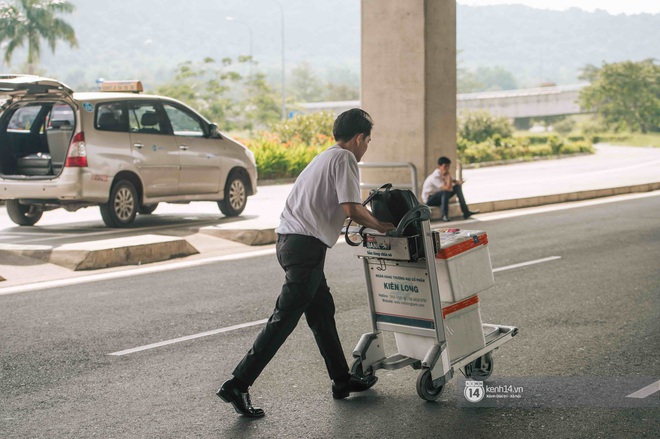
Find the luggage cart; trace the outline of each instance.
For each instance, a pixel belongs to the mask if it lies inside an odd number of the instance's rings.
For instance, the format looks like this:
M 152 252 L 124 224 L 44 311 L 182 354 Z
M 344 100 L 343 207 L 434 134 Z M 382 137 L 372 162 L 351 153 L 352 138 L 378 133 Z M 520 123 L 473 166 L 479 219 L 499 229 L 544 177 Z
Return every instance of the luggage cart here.
M 424 400 L 435 401 L 440 397 L 445 385 L 453 376 L 456 371 L 460 371 L 469 379 L 484 381 L 492 375 L 494 363 L 492 356 L 493 351 L 513 338 L 519 332 L 516 327 L 481 323 L 480 316 L 478 321 L 483 333 L 483 347 L 450 359 L 444 316 L 451 306 L 444 308 L 441 301 L 434 254 L 440 250 L 439 244 L 435 245 L 430 227 L 430 209 L 422 204 L 408 212 L 400 222 L 396 230 L 385 235 L 362 232 L 363 244 L 358 249 L 358 256 L 363 261 L 367 286 L 372 328 L 372 332 L 363 334 L 353 353 L 354 360 L 351 366 L 351 373 L 361 376 L 368 376 L 380 369 L 393 370 L 409 366 L 420 371 L 416 385 L 418 395 Z M 382 331 L 393 332 L 396 338 L 399 352 L 386 356 Z M 413 222 L 422 222 L 422 236 L 402 236 L 404 229 Z M 478 300 L 476 295 L 464 303 L 473 307 Z M 467 334 L 479 338 L 481 334 Z M 472 325 L 473 332 L 480 330 Z M 391 298 L 398 297 L 399 301 Z

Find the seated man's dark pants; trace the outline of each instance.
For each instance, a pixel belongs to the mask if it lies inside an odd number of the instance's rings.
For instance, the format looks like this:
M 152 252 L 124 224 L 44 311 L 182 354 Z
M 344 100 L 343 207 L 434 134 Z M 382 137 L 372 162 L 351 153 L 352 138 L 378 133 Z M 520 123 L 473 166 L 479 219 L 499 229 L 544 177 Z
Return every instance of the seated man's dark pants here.
M 251 349 L 234 370 L 233 375 L 251 386 L 297 325 L 303 313 L 313 333 L 331 379 L 340 381 L 348 379 L 348 367 L 337 331 L 334 318 L 335 306 L 326 281 L 323 270 L 327 246 L 314 237 L 290 234 L 279 236 L 276 246 L 277 259 L 285 272 L 285 282 L 276 303 L 276 307 L 263 330 L 257 337 Z
M 449 204 L 450 198 L 457 194 L 461 210 L 465 216 L 469 211 L 467 204 L 466 204 L 461 185 L 455 185 L 452 191 L 446 191 L 442 190 L 434 194 L 429 197 L 426 204 L 429 206 L 440 206 L 442 216 L 448 216 Z

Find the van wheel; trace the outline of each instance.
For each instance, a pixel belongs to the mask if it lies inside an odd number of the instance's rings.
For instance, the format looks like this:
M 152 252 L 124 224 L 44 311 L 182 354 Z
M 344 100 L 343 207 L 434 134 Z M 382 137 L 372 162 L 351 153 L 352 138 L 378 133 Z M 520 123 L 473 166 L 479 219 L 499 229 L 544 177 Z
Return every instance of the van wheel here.
M 10 218 L 15 224 L 23 226 L 32 226 L 38 222 L 42 216 L 43 211 L 34 205 L 26 205 L 20 204 L 18 200 L 7 200 L 6 204 L 7 212 Z
M 157 208 L 159 203 L 155 203 L 155 204 L 144 205 L 140 207 L 139 212 L 139 214 L 144 215 L 152 214 L 156 209 Z
M 126 180 L 121 180 L 114 185 L 110 193 L 110 197 L 108 203 L 101 205 L 100 210 L 102 218 L 107 227 L 118 228 L 128 227 L 134 220 L 139 208 L 139 203 L 137 199 L 137 192 L 132 183 Z
M 224 200 L 217 202 L 222 213 L 227 216 L 237 216 L 241 214 L 245 208 L 247 201 L 247 185 L 244 178 L 241 174 L 234 172 L 228 177 L 224 192 Z

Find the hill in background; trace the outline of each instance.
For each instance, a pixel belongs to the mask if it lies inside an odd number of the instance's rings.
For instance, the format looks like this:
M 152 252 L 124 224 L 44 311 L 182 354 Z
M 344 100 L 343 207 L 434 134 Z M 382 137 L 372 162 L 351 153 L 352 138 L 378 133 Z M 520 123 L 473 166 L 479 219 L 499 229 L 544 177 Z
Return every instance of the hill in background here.
M 71 50 L 60 42 L 54 57 L 43 43 L 41 67 L 45 74 L 60 79 L 77 89 L 92 89 L 97 78 L 140 78 L 148 88 L 153 88 L 172 77 L 177 64 L 187 60 L 198 61 L 206 57 L 218 59 L 248 54 L 251 33 L 254 59 L 275 85 L 279 80 L 281 56 L 281 19 L 278 4 L 271 0 L 113 0 L 71 0 L 78 7 L 74 14 L 64 17 L 76 30 L 80 48 Z M 660 14 L 611 15 L 603 11 L 591 13 L 576 9 L 561 12 L 535 9 L 519 5 L 477 7 L 458 5 L 457 14 L 459 66 L 464 69 L 498 66 L 512 73 L 519 87 L 534 86 L 546 81 L 564 84 L 575 82 L 583 65 L 660 57 Z M 306 61 L 323 80 L 356 83 L 359 79 L 360 51 L 360 0 L 279 0 L 284 7 L 287 71 Z M 1 71 L 16 71 L 25 58 L 24 50 L 16 50 L 12 68 L 0 64 Z M 241 22 L 225 20 L 229 15 Z M 367 19 L 368 26 L 380 25 Z

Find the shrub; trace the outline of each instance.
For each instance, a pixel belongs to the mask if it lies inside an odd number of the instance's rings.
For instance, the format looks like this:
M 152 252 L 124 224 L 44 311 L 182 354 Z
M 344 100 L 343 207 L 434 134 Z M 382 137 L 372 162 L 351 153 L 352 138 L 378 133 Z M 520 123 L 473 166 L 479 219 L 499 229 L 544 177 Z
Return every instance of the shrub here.
M 464 112 L 458 119 L 458 135 L 467 140 L 474 143 L 481 143 L 494 136 L 498 135 L 503 138 L 511 136 L 513 130 L 511 125 L 507 118 L 493 116 L 486 111 Z
M 592 145 L 585 141 L 577 141 L 575 142 L 567 143 L 563 146 L 561 150 L 563 154 L 590 153 L 594 153 L 595 151 Z
M 335 118 L 333 114 L 329 112 L 318 112 L 320 113 L 302 114 L 296 115 L 290 119 L 273 124 L 270 131 L 279 137 L 282 142 L 297 141 L 310 145 L 316 142 L 316 136 L 320 134 L 328 137 L 332 137 L 332 130 Z
M 537 144 L 528 146 L 528 152 L 531 157 L 540 157 L 549 156 L 553 154 L 552 149 L 548 144 Z
M 500 158 L 492 144 L 488 142 L 484 142 L 482 143 L 469 145 L 462 154 L 459 155 L 459 160 L 463 163 L 468 164 L 500 160 Z
M 523 134 L 516 137 L 522 139 L 526 139 L 529 143 L 527 144 L 534 145 L 538 145 L 547 144 L 549 140 L 550 134 Z
M 575 120 L 571 118 L 567 118 L 557 121 L 552 124 L 553 130 L 561 134 L 566 135 L 573 131 L 577 124 Z
M 282 142 L 278 134 L 262 132 L 256 137 L 242 142 L 255 154 L 259 179 L 273 179 L 297 177 L 312 159 L 321 152 L 334 144 L 334 140 L 326 135 L 318 134 L 311 140 L 310 144 L 301 141 L 299 135 L 286 142 Z
M 560 154 L 564 145 L 564 143 L 562 139 L 555 135 L 553 135 L 549 137 L 548 142 L 553 152 L 553 154 L 558 155 Z

